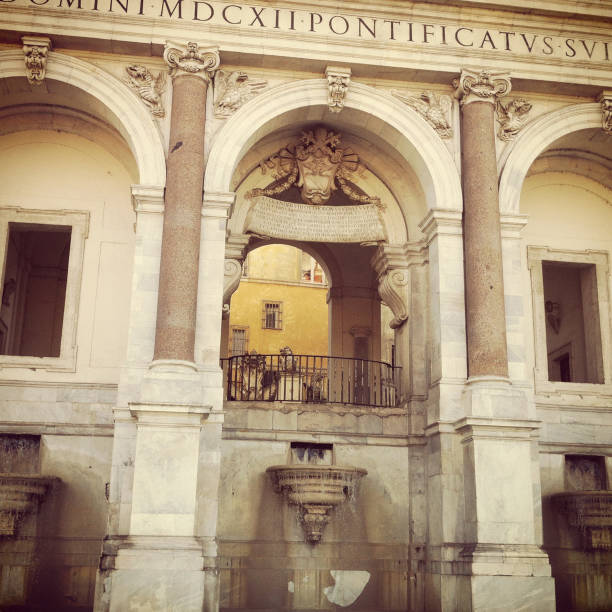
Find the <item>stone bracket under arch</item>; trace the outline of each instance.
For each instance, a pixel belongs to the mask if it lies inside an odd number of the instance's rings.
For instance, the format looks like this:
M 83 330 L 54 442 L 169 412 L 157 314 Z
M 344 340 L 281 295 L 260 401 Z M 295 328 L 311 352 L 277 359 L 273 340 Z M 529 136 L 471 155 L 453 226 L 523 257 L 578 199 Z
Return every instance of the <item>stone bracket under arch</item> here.
M 402 326 L 409 318 L 410 283 L 410 275 L 409 262 L 404 247 L 396 245 L 381 245 L 372 260 L 372 264 L 377 274 L 379 296 L 395 315 L 390 324 L 392 329 L 396 329 Z
M 231 297 L 239 286 L 242 274 L 242 268 L 245 256 L 245 252 L 251 236 L 244 234 L 232 234 L 227 238 L 226 245 L 224 268 L 223 307 L 223 318 L 229 317 L 230 306 L 229 305 Z

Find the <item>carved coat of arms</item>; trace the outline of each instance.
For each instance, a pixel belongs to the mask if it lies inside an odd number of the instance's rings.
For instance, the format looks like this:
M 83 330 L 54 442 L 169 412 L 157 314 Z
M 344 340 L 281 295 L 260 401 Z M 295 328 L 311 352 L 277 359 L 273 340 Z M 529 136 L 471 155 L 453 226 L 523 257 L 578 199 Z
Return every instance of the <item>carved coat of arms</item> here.
M 358 155 L 349 147 L 341 147 L 341 135 L 322 126 L 318 126 L 311 130 L 303 132 L 298 142 L 282 149 L 259 165 L 265 175 L 269 170 L 275 180 L 263 189 L 256 188 L 249 192 L 248 197 L 277 195 L 287 190 L 294 185 L 299 188 L 303 202 L 314 205 L 321 205 L 326 203 L 338 187 L 355 204 L 374 204 L 378 207 L 383 206 L 378 198 L 369 196 L 354 183 L 355 175 L 363 171 Z

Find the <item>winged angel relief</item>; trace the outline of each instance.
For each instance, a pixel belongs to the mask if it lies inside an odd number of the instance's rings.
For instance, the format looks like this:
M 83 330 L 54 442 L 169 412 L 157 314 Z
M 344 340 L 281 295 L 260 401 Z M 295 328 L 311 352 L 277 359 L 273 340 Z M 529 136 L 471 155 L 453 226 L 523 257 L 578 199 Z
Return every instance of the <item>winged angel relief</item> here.
M 301 198 L 306 204 L 321 205 L 327 202 L 338 187 L 354 204 L 372 204 L 381 209 L 385 208 L 379 198 L 369 196 L 354 183 L 356 176 L 363 174 L 363 167 L 360 163 L 358 155 L 349 147 L 340 147 L 341 135 L 322 126 L 318 126 L 312 130 L 303 132 L 298 142 L 282 149 L 260 164 L 263 175 L 269 172 L 274 179 L 267 187 L 253 189 L 246 196 L 250 198 L 258 196 L 274 196 L 284 192 L 294 185 L 300 189 Z

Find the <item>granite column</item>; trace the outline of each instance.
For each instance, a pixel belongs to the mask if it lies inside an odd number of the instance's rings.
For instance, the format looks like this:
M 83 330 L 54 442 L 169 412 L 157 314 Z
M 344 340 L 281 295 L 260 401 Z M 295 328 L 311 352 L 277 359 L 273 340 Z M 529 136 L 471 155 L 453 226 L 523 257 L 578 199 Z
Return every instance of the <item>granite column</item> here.
M 213 74 L 220 62 L 217 49 L 199 49 L 195 43 L 188 43 L 186 50 L 168 46 L 163 54 L 172 75 L 173 91 L 166 187 L 154 360 L 177 360 L 193 362 L 196 321 L 196 311 L 204 162 L 204 139 L 207 90 Z
M 511 92 L 509 75 L 483 71 L 476 73 L 464 70 L 455 84 L 461 107 L 461 134 L 463 201 L 463 222 L 468 379 L 464 392 L 464 416 L 454 422 L 453 428 L 460 437 L 463 468 L 463 497 L 465 513 L 461 550 L 458 557 L 461 576 L 457 584 L 461 608 L 475 612 L 492 608 L 554 610 L 554 588 L 547 556 L 541 549 L 540 531 L 539 466 L 537 460 L 537 422 L 533 402 L 520 385 L 513 384 L 508 377 L 508 367 L 501 231 L 495 139 L 495 107 L 499 98 Z

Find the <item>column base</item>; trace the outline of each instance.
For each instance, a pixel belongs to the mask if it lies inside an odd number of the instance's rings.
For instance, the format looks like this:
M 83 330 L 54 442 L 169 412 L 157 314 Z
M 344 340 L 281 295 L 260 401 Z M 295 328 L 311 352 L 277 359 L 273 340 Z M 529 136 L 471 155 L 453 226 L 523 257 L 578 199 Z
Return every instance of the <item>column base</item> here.
M 161 404 L 201 406 L 213 406 L 217 409 L 221 409 L 223 398 L 223 387 L 222 372 L 220 367 L 212 369 L 200 368 L 193 362 L 178 360 L 158 360 L 152 362 L 142 380 L 139 403 L 156 405 Z
M 178 612 L 201 612 L 218 608 L 218 591 L 216 561 L 214 557 L 208 558 L 203 555 L 202 545 L 194 538 L 166 537 L 126 537 L 121 542 L 117 551 L 106 550 L 102 562 L 96 592 L 95 612 L 122 612 L 126 610 L 172 610 Z
M 457 602 L 452 609 L 473 612 L 555 612 L 555 596 L 554 579 L 549 576 L 525 576 L 480 575 L 459 577 Z

